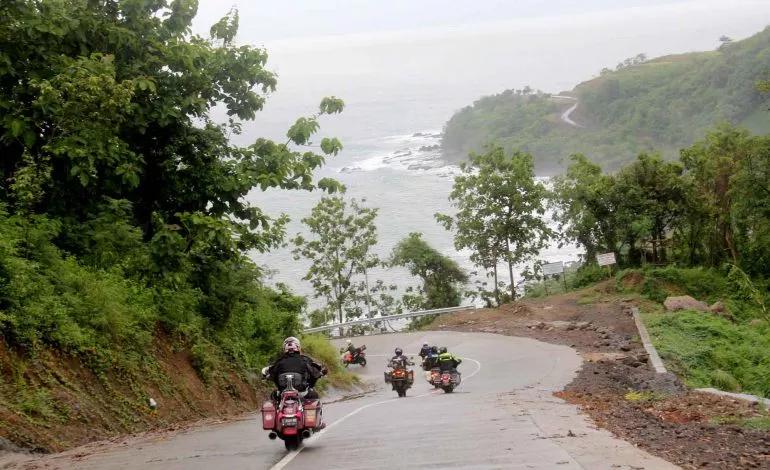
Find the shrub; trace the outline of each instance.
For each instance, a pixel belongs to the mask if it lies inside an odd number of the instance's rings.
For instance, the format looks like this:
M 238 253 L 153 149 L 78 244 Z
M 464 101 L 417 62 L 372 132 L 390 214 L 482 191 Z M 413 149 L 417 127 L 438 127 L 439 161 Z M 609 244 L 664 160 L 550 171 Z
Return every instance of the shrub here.
M 710 377 L 711 383 L 718 389 L 733 392 L 739 392 L 741 389 L 740 383 L 730 373 L 720 369 L 717 369 L 711 372 Z
M 318 388 L 322 390 L 326 389 L 329 385 L 340 388 L 348 387 L 353 383 L 357 382 L 357 378 L 343 367 L 340 360 L 340 355 L 338 351 L 326 337 L 316 334 L 302 335 L 300 339 L 302 344 L 303 353 L 307 354 L 327 367 L 330 372 L 325 380 L 320 380 Z
M 569 283 L 572 288 L 580 288 L 585 287 L 603 280 L 608 277 L 607 269 L 596 264 L 585 264 L 579 268 L 569 280 Z

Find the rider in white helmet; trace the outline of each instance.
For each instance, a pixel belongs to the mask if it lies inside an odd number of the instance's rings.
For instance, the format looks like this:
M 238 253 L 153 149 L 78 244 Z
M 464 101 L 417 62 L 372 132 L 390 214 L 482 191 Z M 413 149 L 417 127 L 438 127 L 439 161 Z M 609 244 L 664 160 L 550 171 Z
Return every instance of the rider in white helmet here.
M 280 358 L 264 370 L 265 375 L 270 377 L 276 386 L 278 392 L 273 394 L 274 398 L 280 396 L 281 386 L 278 380 L 281 374 L 288 373 L 293 373 L 302 374 L 305 383 L 294 385 L 300 390 L 307 389 L 306 399 L 317 399 L 318 395 L 313 388 L 317 380 L 328 372 L 325 367 L 308 356 L 302 354 L 300 341 L 295 337 L 287 337 L 283 343 L 283 353 Z

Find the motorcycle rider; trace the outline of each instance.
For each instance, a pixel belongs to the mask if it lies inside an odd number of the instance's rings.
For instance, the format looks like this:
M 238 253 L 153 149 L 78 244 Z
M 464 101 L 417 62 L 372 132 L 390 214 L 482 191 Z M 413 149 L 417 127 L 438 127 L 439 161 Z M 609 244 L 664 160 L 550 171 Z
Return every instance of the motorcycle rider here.
M 346 339 L 346 347 L 341 348 L 340 352 L 346 352 L 350 353 L 351 357 L 351 363 L 356 363 L 362 351 L 361 347 L 355 347 L 350 339 Z
M 438 346 L 432 346 L 429 351 L 423 362 L 423 369 L 427 371 L 436 366 L 436 361 L 439 354 Z
M 450 353 L 449 353 L 446 347 L 441 347 L 439 351 L 439 355 L 436 359 L 436 363 L 442 371 L 449 371 L 455 373 L 457 373 L 456 367 L 463 361 Z
M 398 367 L 406 369 L 410 365 L 414 365 L 414 363 L 410 361 L 407 357 L 403 355 L 403 349 L 396 347 L 394 353 L 396 354 L 389 360 L 389 367 L 394 369 Z
M 271 395 L 272 400 L 278 402 L 283 388 L 279 382 L 279 378 L 281 374 L 288 373 L 295 373 L 303 375 L 303 383 L 293 385 L 300 391 L 308 390 L 303 399 L 308 400 L 318 399 L 319 395 L 314 389 L 315 384 L 319 378 L 327 374 L 328 369 L 310 357 L 301 353 L 301 345 L 299 340 L 295 337 L 287 337 L 283 343 L 283 354 L 274 363 L 263 369 L 263 374 L 268 377 L 274 382 L 276 389 Z
M 401 348 L 397 347 L 394 352 L 396 354 L 389 360 L 386 372 L 385 373 L 385 383 L 390 383 L 391 382 L 390 378 L 394 369 L 400 368 L 405 369 L 410 365 L 415 365 L 403 354 L 403 350 Z
M 419 355 L 423 360 L 427 357 L 431 350 L 431 347 L 427 344 L 429 343 L 424 343 L 419 353 Z

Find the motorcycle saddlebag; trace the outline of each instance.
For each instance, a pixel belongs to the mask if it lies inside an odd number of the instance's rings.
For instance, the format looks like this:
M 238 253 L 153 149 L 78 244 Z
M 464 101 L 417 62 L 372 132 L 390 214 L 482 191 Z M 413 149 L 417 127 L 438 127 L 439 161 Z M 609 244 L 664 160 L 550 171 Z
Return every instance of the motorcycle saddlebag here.
M 306 428 L 316 428 L 318 425 L 318 407 L 320 401 L 316 400 L 305 401 L 304 406 L 305 418 L 304 423 Z
M 268 400 L 263 403 L 261 411 L 262 415 L 262 422 L 264 430 L 270 430 L 274 429 L 275 425 L 276 412 L 275 407 L 272 401 Z

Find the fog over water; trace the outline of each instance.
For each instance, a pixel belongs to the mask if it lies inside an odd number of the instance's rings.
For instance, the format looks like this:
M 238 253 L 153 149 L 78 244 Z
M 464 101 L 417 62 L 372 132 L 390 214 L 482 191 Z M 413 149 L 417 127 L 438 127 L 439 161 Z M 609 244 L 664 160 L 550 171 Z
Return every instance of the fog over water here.
M 421 22 L 416 17 L 399 22 L 379 21 L 356 10 L 349 27 L 336 30 L 313 29 L 309 18 L 300 23 L 311 33 L 318 31 L 326 36 L 310 37 L 295 29 L 282 38 L 274 22 L 290 21 L 290 12 L 265 13 L 251 3 L 241 7 L 239 41 L 266 47 L 270 55 L 269 68 L 278 74 L 278 88 L 254 122 L 245 123 L 243 135 L 233 137 L 237 143 L 246 144 L 261 136 L 285 140 L 285 132 L 297 117 L 313 113 L 323 96 L 334 95 L 345 99 L 347 109 L 340 115 L 323 118 L 317 142 L 324 136 L 337 136 L 346 148 L 318 173 L 318 177 L 334 176 L 347 186 L 349 194 L 379 208 L 379 253 L 385 257 L 399 240 L 411 232 L 421 232 L 432 245 L 471 269 L 467 254 L 454 251 L 451 235 L 433 221 L 433 213 L 451 211 L 447 200 L 456 168 L 444 166 L 435 148 L 443 125 L 455 111 L 484 95 L 527 86 L 556 94 L 597 75 L 599 70 L 642 52 L 652 57 L 673 53 L 715 49 L 722 34 L 740 40 L 770 25 L 770 1 L 702 1 L 690 2 L 595 1 L 590 11 L 581 11 L 577 2 L 557 1 L 559 9 L 537 11 L 529 1 L 526 17 L 516 17 L 515 9 L 490 1 L 480 2 L 491 6 L 482 15 L 466 6 L 457 11 L 475 22 L 467 24 L 447 13 Z M 288 232 L 292 236 L 303 229 L 300 222 L 322 194 L 278 191 L 253 191 L 248 199 L 271 214 L 287 213 L 292 219 Z M 292 259 L 289 248 L 253 256 L 257 262 L 275 271 L 271 282 L 285 282 L 299 293 L 311 294 L 310 284 L 301 279 L 308 265 Z M 202 0 L 196 29 L 202 33 L 231 6 L 218 1 Z M 549 247 L 540 258 L 549 261 L 576 259 L 578 252 L 574 247 Z M 404 285 L 409 281 L 401 271 L 379 272 L 376 277 Z M 362 29 L 352 23 L 358 18 L 382 26 L 381 30 Z M 493 4 L 500 6 L 500 16 L 494 15 Z M 266 17 L 272 26 L 261 29 Z M 427 2 L 440 9 L 441 3 Z

